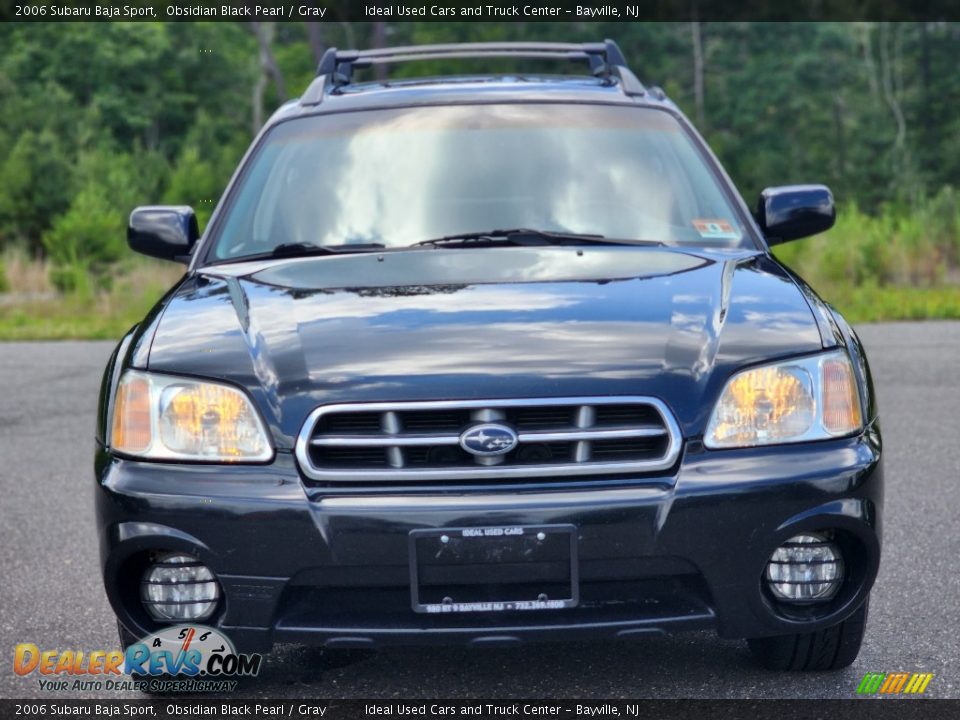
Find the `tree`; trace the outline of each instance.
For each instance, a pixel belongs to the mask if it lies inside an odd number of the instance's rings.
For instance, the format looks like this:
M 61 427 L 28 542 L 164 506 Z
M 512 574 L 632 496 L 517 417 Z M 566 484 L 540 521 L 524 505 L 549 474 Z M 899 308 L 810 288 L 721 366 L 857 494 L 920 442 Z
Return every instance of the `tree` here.
M 278 102 L 282 104 L 286 99 L 286 88 L 282 72 L 275 58 L 271 47 L 275 30 L 275 23 L 252 22 L 251 25 L 259 47 L 259 56 L 260 74 L 253 89 L 253 130 L 254 134 L 259 130 L 263 123 L 263 109 L 264 93 L 269 82 L 273 83 Z
M 72 170 L 67 153 L 56 134 L 47 129 L 38 131 L 26 130 L 18 138 L 0 168 L 0 234 L 7 239 L 26 245 L 32 252 L 40 249 L 39 238 L 50 225 L 51 221 L 67 209 L 71 202 L 70 182 Z

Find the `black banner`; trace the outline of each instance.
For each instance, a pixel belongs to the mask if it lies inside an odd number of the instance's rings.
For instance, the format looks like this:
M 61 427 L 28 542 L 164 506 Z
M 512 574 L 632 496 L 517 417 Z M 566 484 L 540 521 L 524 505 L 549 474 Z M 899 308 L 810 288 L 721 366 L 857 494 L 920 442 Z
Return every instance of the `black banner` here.
M 955 0 L 795 0 L 789 3 L 778 0 L 632 0 L 604 3 L 569 0 L 543 0 L 536 2 L 434 0 L 397 2 L 382 0 L 262 0 L 254 2 L 195 0 L 0 0 L 0 20 L 25 22 L 46 21 L 263 21 L 372 22 L 376 21 L 499 22 L 512 21 L 537 22 L 617 22 L 701 20 L 706 21 L 849 21 L 864 20 L 887 21 L 935 21 L 960 19 L 960 3 Z
M 179 718 L 189 720 L 208 717 L 259 718 L 318 718 L 338 720 L 342 718 L 441 718 L 445 720 L 463 720 L 475 718 L 528 718 L 532 720 L 546 718 L 639 718 L 653 720 L 701 720 L 746 718 L 753 720 L 911 720 L 960 717 L 960 701 L 911 699 L 809 700 L 608 700 L 466 700 L 462 699 L 405 701 L 389 700 L 207 700 L 171 698 L 144 700 L 0 700 L 0 717 L 18 717 Z

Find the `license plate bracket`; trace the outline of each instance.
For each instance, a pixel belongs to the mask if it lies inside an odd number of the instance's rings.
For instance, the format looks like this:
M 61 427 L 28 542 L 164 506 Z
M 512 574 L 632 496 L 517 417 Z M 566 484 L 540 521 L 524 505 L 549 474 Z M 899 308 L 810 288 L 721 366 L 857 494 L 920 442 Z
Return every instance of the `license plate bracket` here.
M 547 610 L 575 607 L 579 601 L 579 586 L 576 527 L 572 525 L 500 526 L 414 530 L 409 533 L 409 546 L 412 608 L 416 612 L 426 614 Z

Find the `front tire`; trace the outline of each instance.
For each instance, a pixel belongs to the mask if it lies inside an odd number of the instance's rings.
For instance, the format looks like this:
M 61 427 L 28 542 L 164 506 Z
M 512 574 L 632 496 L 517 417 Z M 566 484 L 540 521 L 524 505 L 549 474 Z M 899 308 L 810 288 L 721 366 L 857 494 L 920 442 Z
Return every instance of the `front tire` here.
M 751 639 L 747 641 L 755 660 L 767 669 L 781 671 L 829 671 L 844 668 L 853 663 L 859 653 L 864 635 L 868 613 L 869 598 L 852 615 L 842 622 L 815 632 Z

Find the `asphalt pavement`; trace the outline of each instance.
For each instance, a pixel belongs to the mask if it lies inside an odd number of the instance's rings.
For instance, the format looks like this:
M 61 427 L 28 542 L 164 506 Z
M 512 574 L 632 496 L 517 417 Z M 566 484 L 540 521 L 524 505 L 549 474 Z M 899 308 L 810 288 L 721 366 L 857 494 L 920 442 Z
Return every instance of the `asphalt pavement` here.
M 369 654 L 328 654 L 316 648 L 278 647 L 268 658 L 259 678 L 241 684 L 237 696 L 255 698 L 341 697 L 386 698 L 469 697 L 622 698 L 851 698 L 865 672 L 919 671 L 935 673 L 926 696 L 960 698 L 960 458 L 956 442 L 960 412 L 960 323 L 873 324 L 858 329 L 870 356 L 879 395 L 886 456 L 886 496 L 883 561 L 872 599 L 866 641 L 854 666 L 835 673 L 780 674 L 756 668 L 743 642 L 720 640 L 711 633 L 684 634 L 619 643 L 561 643 L 506 649 L 398 649 Z M 115 624 L 100 582 L 92 502 L 93 431 L 98 384 L 113 344 L 96 342 L 0 343 L 0 697 L 91 697 L 90 692 L 41 692 L 35 675 L 20 678 L 11 671 L 15 644 L 29 641 L 44 649 L 106 650 L 117 648 Z M 140 697 L 134 690 L 109 697 Z

